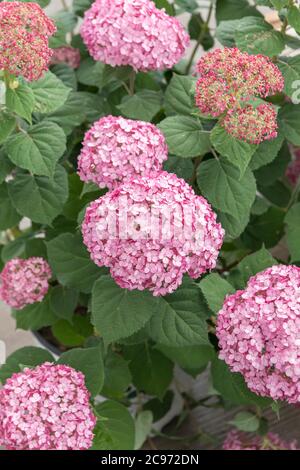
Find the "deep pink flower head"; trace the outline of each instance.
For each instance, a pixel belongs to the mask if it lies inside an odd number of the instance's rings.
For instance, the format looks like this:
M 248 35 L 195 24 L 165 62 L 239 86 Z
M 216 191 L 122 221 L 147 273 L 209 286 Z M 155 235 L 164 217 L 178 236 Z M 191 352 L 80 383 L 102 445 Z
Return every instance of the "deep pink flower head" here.
M 136 70 L 146 71 L 151 70 L 162 70 L 173 67 L 182 57 L 189 43 L 189 37 L 180 23 L 177 19 L 168 15 L 162 10 L 156 8 L 154 2 L 147 0 L 96 0 L 85 14 L 83 23 L 81 27 L 81 34 L 90 54 L 95 60 L 103 62 L 112 66 L 123 66 L 130 65 Z
M 79 49 L 74 48 L 70 46 L 62 46 L 55 49 L 53 49 L 53 54 L 51 60 L 51 65 L 63 63 L 67 64 L 70 67 L 74 69 L 78 68 L 80 64 L 80 53 Z
M 219 340 L 220 352 L 219 357 L 225 360 L 233 372 L 240 372 L 244 377 L 249 388 L 254 392 L 263 396 L 268 396 L 276 400 L 284 400 L 290 403 L 300 403 L 300 267 L 294 266 L 276 265 L 250 278 L 246 288 L 228 296 L 225 300 L 222 310 L 218 314 L 217 328 L 216 332 Z
M 48 66 L 52 53 L 48 46 L 48 38 L 55 33 L 56 29 L 55 25 L 46 15 L 38 4 L 28 2 L 5 2 L 0 2 L 0 69 L 3 69 L 16 76 L 22 75 L 25 78 L 30 81 L 39 79 Z
M 46 363 L 33 369 L 25 368 L 22 372 L 13 374 L 6 382 L 4 386 L 0 391 L 0 444 L 9 450 L 85 450 L 91 448 L 93 437 L 93 430 L 96 423 L 96 419 L 89 404 L 89 393 L 85 385 L 83 374 L 68 366 Z
M 231 430 L 228 434 L 223 444 L 223 450 L 299 450 L 298 445 L 296 441 L 288 442 L 281 439 L 278 435 L 273 433 L 269 433 L 265 436 L 260 436 L 242 432 L 237 430 Z
M 286 171 L 286 176 L 293 187 L 296 185 L 300 175 L 300 148 L 296 148 L 292 150 L 293 158 Z
M 193 190 L 186 182 L 175 175 L 165 172 L 157 172 L 147 177 L 134 177 L 90 204 L 87 209 L 82 227 L 83 239 L 96 265 L 109 267 L 112 276 L 118 285 L 123 288 L 140 290 L 149 289 L 155 295 L 163 295 L 173 292 L 181 283 L 184 272 L 197 279 L 207 270 L 214 268 L 223 239 L 224 231 L 216 221 L 216 216 L 205 199 L 196 195 Z
M 82 150 L 78 160 L 79 174 L 81 179 L 87 182 L 91 181 L 102 187 L 114 188 L 121 182 L 135 175 L 146 175 L 149 171 L 162 169 L 162 162 L 168 158 L 168 149 L 163 135 L 159 129 L 153 124 L 145 122 L 126 119 L 122 117 L 106 116 L 97 121 L 85 135 Z
M 258 144 L 266 140 L 274 139 L 277 135 L 277 112 L 273 105 L 269 103 L 264 103 L 255 107 L 249 104 L 239 108 L 231 108 L 223 119 L 220 120 L 220 125 L 224 127 L 227 133 L 240 140 L 253 144 Z
M 43 258 L 37 257 L 32 257 L 27 259 L 14 258 L 6 263 L 0 275 L 0 298 L 7 304 L 16 309 L 20 309 L 26 306 L 26 305 L 41 301 L 47 293 L 49 286 L 48 282 L 51 277 L 51 270 L 49 264 Z

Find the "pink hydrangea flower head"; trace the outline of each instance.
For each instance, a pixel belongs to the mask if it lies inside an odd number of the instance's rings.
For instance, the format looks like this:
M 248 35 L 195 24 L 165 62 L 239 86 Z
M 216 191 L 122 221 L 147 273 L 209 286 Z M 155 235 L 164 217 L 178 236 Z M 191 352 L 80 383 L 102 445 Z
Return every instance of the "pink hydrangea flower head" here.
M 38 4 L 29 2 L 0 2 L 0 21 L 1 25 L 0 34 L 0 69 L 3 69 L 16 76 L 22 75 L 26 79 L 30 81 L 39 79 L 48 66 L 52 53 L 51 49 L 48 46 L 48 38 L 55 33 L 56 29 L 55 25 L 46 15 Z
M 63 63 L 67 64 L 70 67 L 74 69 L 78 68 L 80 64 L 80 53 L 79 49 L 71 47 L 72 46 L 62 46 L 53 50 L 53 54 L 51 60 L 51 65 L 53 65 Z
M 89 404 L 89 393 L 85 385 L 83 374 L 68 366 L 45 363 L 32 369 L 26 368 L 21 372 L 13 374 L 6 382 L 0 392 L 0 444 L 9 450 L 85 450 L 91 448 L 93 437 L 93 430 L 96 423 L 96 419 Z
M 296 441 L 288 442 L 282 439 L 278 435 L 273 433 L 269 433 L 265 436 L 260 436 L 242 432 L 237 430 L 233 430 L 228 433 L 223 444 L 223 450 L 288 450 L 298 450 L 298 445 Z
M 275 107 L 269 103 L 264 103 L 255 107 L 249 104 L 239 108 L 231 108 L 225 116 L 220 122 L 221 126 L 231 135 L 237 139 L 253 144 L 258 144 L 266 140 L 274 139 L 277 135 L 277 113 Z
M 48 290 L 49 286 L 48 282 L 51 277 L 51 270 L 47 261 L 39 257 L 32 257 L 27 259 L 14 258 L 6 263 L 0 275 L 0 297 L 2 300 L 13 308 L 20 309 L 29 304 L 42 301 Z
M 153 1 L 147 0 L 96 0 L 85 14 L 83 23 L 81 27 L 81 34 L 90 54 L 95 60 L 103 62 L 112 66 L 131 66 L 136 70 L 144 71 L 153 70 L 162 70 L 173 67 L 182 57 L 189 43 L 189 37 L 180 23 L 177 19 L 166 14 L 164 10 L 157 9 Z
M 163 171 L 153 173 L 147 177 L 137 176 L 125 182 L 112 191 L 90 204 L 87 209 L 82 227 L 83 239 L 96 265 L 108 267 L 116 283 L 122 288 L 143 290 L 148 289 L 156 296 L 171 293 L 181 284 L 184 273 L 188 273 L 192 278 L 198 278 L 207 270 L 214 268 L 223 239 L 224 231 L 216 220 L 216 215 L 204 198 L 196 195 L 193 190 L 186 182 L 175 175 Z
M 78 160 L 79 175 L 82 180 L 87 182 L 91 181 L 97 184 L 101 187 L 115 188 L 119 183 L 135 175 L 145 175 L 154 170 L 161 170 L 163 161 L 168 158 L 168 149 L 163 135 L 159 129 L 153 124 L 145 122 L 132 120 L 121 117 L 105 116 L 95 123 L 85 135 L 82 150 Z
M 286 170 L 286 176 L 293 187 L 296 185 L 300 175 L 300 148 L 296 148 L 292 150 L 293 158 Z
M 300 402 L 300 267 L 294 266 L 276 265 L 250 278 L 246 288 L 228 296 L 218 316 L 216 333 L 219 340 L 220 352 L 219 357 L 227 363 L 232 371 L 241 373 L 250 389 L 259 395 L 271 397 L 275 400 L 283 400 L 295 404 Z

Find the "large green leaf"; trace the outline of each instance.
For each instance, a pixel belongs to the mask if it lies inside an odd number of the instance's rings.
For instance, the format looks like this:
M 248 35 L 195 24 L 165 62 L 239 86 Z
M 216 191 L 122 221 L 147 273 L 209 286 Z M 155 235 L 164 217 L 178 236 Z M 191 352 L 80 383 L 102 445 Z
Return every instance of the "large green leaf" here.
M 294 28 L 299 34 L 300 30 L 300 13 L 299 6 L 293 5 L 291 6 L 289 6 L 288 11 L 287 18 L 288 22 L 292 28 Z
M 235 19 L 237 20 L 231 20 L 221 21 L 217 27 L 216 32 L 216 37 L 220 43 L 224 46 L 228 47 L 232 47 L 235 46 L 235 32 L 237 27 L 239 23 L 239 19 Z
M 75 289 L 71 289 L 61 285 L 57 285 L 52 289 L 50 299 L 51 306 L 58 317 L 67 320 L 71 320 L 75 309 L 77 305 L 78 297 L 78 293 Z
M 100 392 L 104 382 L 104 371 L 103 360 L 100 347 L 94 347 L 90 348 L 78 348 L 62 353 L 57 362 L 59 364 L 66 364 L 83 373 L 85 377 L 85 384 L 92 396 L 96 396 Z
M 275 30 L 271 24 L 266 22 L 263 18 L 251 17 L 245 17 L 240 20 L 235 33 L 235 41 L 238 48 L 251 54 L 263 54 L 272 57 L 281 53 L 285 46 L 285 42 L 284 35 L 280 32 Z
M 83 243 L 80 235 L 74 235 L 70 233 L 64 233 L 53 239 L 47 243 L 47 249 L 49 262 L 54 273 L 61 284 L 74 288 L 87 293 L 91 292 L 94 283 L 105 271 L 98 267 L 92 262 L 86 249 Z
M 86 112 L 86 97 L 84 92 L 75 92 L 71 91 L 69 94 L 65 103 L 53 112 L 46 116 L 47 121 L 50 121 L 55 123 L 61 127 L 67 136 L 71 133 L 75 127 L 83 123 L 87 119 Z
M 190 116 L 194 104 L 192 95 L 195 94 L 191 91 L 193 91 L 196 82 L 196 78 L 189 76 L 183 76 L 174 74 L 168 86 L 165 94 L 164 103 L 165 111 L 167 116 L 177 114 Z
M 50 224 L 53 220 L 62 210 L 63 206 L 67 199 L 68 195 L 68 182 L 66 172 L 62 166 L 58 165 L 57 166 L 52 180 L 44 176 L 33 176 L 27 173 L 19 172 L 13 180 L 8 184 L 9 195 L 13 204 L 18 212 L 22 215 L 29 218 L 34 222 L 46 224 Z
M 285 218 L 285 221 L 287 225 L 287 242 L 291 257 L 291 262 L 300 261 L 300 202 L 290 208 Z
M 129 369 L 127 361 L 120 355 L 110 350 L 105 358 L 104 366 L 105 374 L 105 379 L 103 388 L 101 394 L 109 398 L 116 399 L 122 399 L 125 392 L 129 386 L 131 382 L 132 377 Z
M 129 118 L 141 120 L 146 121 L 151 121 L 155 115 L 159 112 L 162 106 L 162 97 L 160 93 L 155 91 L 149 90 L 144 90 L 137 93 L 131 96 L 125 96 L 122 100 L 121 104 L 116 107 L 121 111 L 123 115 Z
M 209 362 L 215 358 L 215 352 L 213 347 L 209 345 L 202 345 L 178 347 L 172 347 L 164 345 L 159 344 L 155 347 L 160 351 L 173 362 L 177 364 L 186 371 L 197 374 L 206 367 Z
M 28 367 L 34 367 L 44 363 L 45 362 L 53 362 L 54 360 L 53 356 L 46 350 L 38 347 L 28 346 L 19 349 L 11 354 L 6 360 L 5 364 L 0 367 L 0 381 L 3 383 L 14 373 L 20 372 L 24 365 Z
M 255 177 L 260 190 L 262 190 L 262 186 L 271 186 L 276 183 L 278 179 L 285 175 L 286 170 L 289 163 L 291 159 L 290 149 L 286 142 L 284 142 L 276 157 L 271 162 L 266 165 L 262 166 L 255 171 Z
M 14 117 L 2 112 L 0 114 L 0 144 L 2 144 L 15 128 L 16 126 L 16 120 Z
M 284 91 L 290 98 L 295 93 L 300 94 L 296 92 L 299 88 L 300 72 L 300 55 L 292 57 L 280 57 L 276 64 L 282 72 L 284 79 Z
M 5 230 L 9 228 L 14 227 L 21 219 L 21 217 L 15 209 L 10 199 L 8 194 L 7 183 L 3 182 L 0 186 L 0 230 Z
M 218 313 L 222 307 L 226 296 L 235 292 L 234 288 L 226 279 L 222 278 L 218 273 L 212 273 L 207 276 L 200 282 L 199 286 L 209 306 L 214 313 Z
M 274 160 L 278 154 L 282 146 L 284 138 L 282 132 L 279 132 L 277 137 L 274 139 L 265 141 L 260 144 L 255 152 L 252 157 L 249 165 L 252 171 L 256 170 L 261 167 L 268 164 Z
M 22 309 L 15 311 L 16 324 L 18 328 L 26 330 L 38 330 L 43 327 L 52 325 L 58 320 L 54 313 L 51 307 L 50 302 L 50 297 L 49 292 L 41 302 L 37 302 L 33 304 L 28 305 Z
M 286 103 L 280 110 L 278 114 L 278 118 L 281 123 L 282 129 L 285 136 L 288 141 L 296 146 L 300 146 L 300 105 L 290 103 Z
M 34 98 L 35 102 L 34 107 L 34 111 L 42 113 L 50 113 L 54 111 L 64 104 L 71 90 L 69 87 L 65 86 L 63 82 L 54 74 L 48 71 L 39 80 L 31 82 L 30 85 Z
M 66 148 L 66 140 L 65 135 L 58 125 L 48 121 L 44 121 L 30 127 L 25 131 L 19 132 L 11 136 L 6 142 L 5 149 L 10 159 L 13 163 L 21 168 L 28 170 L 35 175 L 52 177 L 54 173 L 57 162 L 64 152 Z
M 32 90 L 26 85 L 20 83 L 17 88 L 7 88 L 6 93 L 6 105 L 9 110 L 15 113 L 26 120 L 31 123 L 32 120 L 31 115 L 34 108 L 35 99 Z
M 217 0 L 216 7 L 216 16 L 217 22 L 228 20 L 238 19 L 249 16 L 262 16 L 255 7 L 251 6 L 247 0 Z
M 159 127 L 164 134 L 169 148 L 169 152 L 177 156 L 189 158 L 205 154 L 210 150 L 209 132 L 204 130 L 200 120 L 196 118 L 188 116 L 170 116 L 159 123 Z
M 157 315 L 159 306 L 159 300 L 148 291 L 142 291 L 122 289 L 108 276 L 103 276 L 95 282 L 92 293 L 92 319 L 93 323 L 100 334 L 104 339 L 107 344 L 129 336 L 141 329 L 151 317 L 153 315 Z

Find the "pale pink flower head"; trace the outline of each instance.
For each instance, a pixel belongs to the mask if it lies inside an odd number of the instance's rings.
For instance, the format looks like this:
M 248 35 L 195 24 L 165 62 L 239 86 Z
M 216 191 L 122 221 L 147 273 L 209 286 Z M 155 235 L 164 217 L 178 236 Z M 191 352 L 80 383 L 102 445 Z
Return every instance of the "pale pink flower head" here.
M 255 107 L 250 104 L 237 108 L 231 108 L 224 117 L 220 121 L 221 126 L 225 129 L 227 133 L 240 140 L 253 144 L 259 144 L 264 141 L 276 138 L 277 134 L 277 112 L 273 105 L 269 103 L 264 103 Z
M 157 170 L 161 170 L 163 161 L 168 158 L 168 149 L 163 135 L 159 129 L 153 124 L 145 122 L 132 120 L 121 117 L 105 116 L 93 124 L 91 128 L 85 135 L 81 152 L 78 159 L 79 176 L 83 181 L 96 183 L 102 188 L 107 187 L 110 189 L 114 188 L 123 181 L 135 175 L 147 175 L 150 171 Z
M 175 175 L 165 172 L 156 172 L 145 177 L 137 176 L 125 182 L 112 191 L 90 204 L 87 209 L 82 227 L 83 239 L 96 265 L 109 267 L 112 277 L 121 288 L 144 290 L 148 289 L 156 296 L 171 293 L 181 284 L 183 275 L 187 273 L 193 278 L 198 278 L 207 270 L 214 268 L 223 240 L 224 232 L 216 220 L 216 215 L 203 197 L 196 195 L 191 187 L 186 182 Z
M 270 397 L 275 400 L 283 400 L 295 404 L 300 402 L 300 267 L 294 266 L 276 265 L 250 278 L 246 288 L 226 297 L 223 307 L 218 315 L 217 328 L 216 332 L 219 340 L 220 353 L 219 357 L 227 363 L 232 371 L 241 373 L 250 389 L 259 395 Z
M 53 49 L 53 54 L 51 60 L 51 65 L 59 64 L 64 63 L 68 65 L 70 67 L 74 69 L 78 68 L 80 64 L 80 53 L 79 49 L 71 47 L 72 46 L 63 46 Z
M 264 436 L 254 435 L 255 434 L 246 433 L 236 430 L 231 430 L 227 435 L 225 440 L 223 444 L 223 450 L 255 450 L 253 451 L 262 450 L 299 450 L 297 442 L 295 440 L 291 442 L 286 441 L 281 438 L 276 434 L 271 432 Z
M 51 277 L 51 270 L 47 261 L 39 257 L 32 257 L 27 259 L 14 258 L 6 263 L 0 275 L 0 298 L 11 307 L 17 309 L 21 309 L 29 304 L 42 301 L 48 290 L 49 286 L 49 281 Z
M 177 19 L 166 14 L 163 10 L 157 9 L 153 1 L 147 0 L 96 0 L 85 14 L 81 30 L 81 34 L 90 54 L 95 60 L 103 62 L 112 66 L 130 66 L 137 70 L 143 71 L 154 70 L 163 70 L 173 67 L 182 57 L 189 43 L 189 37 L 180 23 Z
M 86 387 L 83 374 L 68 366 L 45 363 L 32 369 L 26 368 L 21 372 L 13 374 L 6 382 L 0 392 L 0 444 L 9 450 L 85 450 L 91 448 L 93 437 L 93 430 L 96 423 L 96 418 L 91 409 L 89 402 L 90 395 Z
M 4 69 L 12 75 L 21 76 L 30 81 L 39 79 L 48 66 L 52 53 L 51 49 L 48 46 L 48 38 L 55 33 L 56 29 L 55 25 L 46 15 L 38 4 L 27 2 L 5 2 L 0 2 L 0 69 Z

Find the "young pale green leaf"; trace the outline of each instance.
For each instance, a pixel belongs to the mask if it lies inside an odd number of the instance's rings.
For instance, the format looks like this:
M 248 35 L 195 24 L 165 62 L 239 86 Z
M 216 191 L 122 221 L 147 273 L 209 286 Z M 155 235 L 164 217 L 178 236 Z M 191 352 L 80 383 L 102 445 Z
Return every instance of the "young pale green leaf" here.
M 164 297 L 159 297 L 158 310 L 152 317 L 147 327 L 150 336 L 157 342 L 171 347 L 209 344 L 206 320 L 207 316 L 207 307 L 198 287 L 192 280 L 186 278 L 181 286 L 173 293 Z
M 105 379 L 103 388 L 101 392 L 103 396 L 113 399 L 121 400 L 123 397 L 130 384 L 132 379 L 130 371 L 128 365 L 127 361 L 120 355 L 110 350 L 105 358 L 104 365 Z
M 280 57 L 276 64 L 279 68 L 284 78 L 284 92 L 290 97 L 296 94 L 299 100 L 299 93 L 296 91 L 299 90 L 300 78 L 300 55 L 292 57 Z
M 289 25 L 293 27 L 298 33 L 300 30 L 300 13 L 299 6 L 293 5 L 288 8 L 287 18 Z
M 43 327 L 52 325 L 58 320 L 52 309 L 50 303 L 50 297 L 49 292 L 41 302 L 37 302 L 33 304 L 28 305 L 22 309 L 15 311 L 16 324 L 17 328 L 28 330 L 38 330 Z
M 180 157 L 190 158 L 206 154 L 210 149 L 209 132 L 204 130 L 202 125 L 199 119 L 189 116 L 170 116 L 160 122 L 158 126 L 165 136 L 169 149 L 170 153 Z
M 261 16 L 261 13 L 253 6 L 249 4 L 248 0 L 217 0 L 216 7 L 216 18 L 218 23 L 221 21 L 240 19 L 240 18 L 252 16 Z
M 51 306 L 58 317 L 67 320 L 71 320 L 75 309 L 77 305 L 78 297 L 78 292 L 74 289 L 68 288 L 64 286 L 58 285 L 51 290 L 50 300 Z
M 53 72 L 47 71 L 39 80 L 31 82 L 30 86 L 33 93 L 35 102 L 34 107 L 34 111 L 42 113 L 50 113 L 54 111 L 63 105 L 67 99 L 71 89 L 64 84 Z
M 70 233 L 64 233 L 51 240 L 47 244 L 47 249 L 49 262 L 52 269 L 60 283 L 66 286 L 77 289 L 82 292 L 90 293 L 94 283 L 105 271 L 97 266 L 92 262 L 88 253 L 83 243 L 80 235 L 74 235 Z
M 141 448 L 149 435 L 150 435 L 152 427 L 153 420 L 153 416 L 152 412 L 148 410 L 144 410 L 144 411 L 139 412 L 136 418 L 135 423 L 135 444 L 134 449 L 137 450 Z
M 130 413 L 126 407 L 120 403 L 108 400 L 96 406 L 96 412 L 99 417 L 94 432 L 94 438 L 92 450 L 133 450 L 135 445 L 135 423 Z
M 7 183 L 3 182 L 0 186 L 0 230 L 5 230 L 15 226 L 21 219 L 21 217 L 12 204 L 8 194 Z
M 15 113 L 26 120 L 31 123 L 32 119 L 31 115 L 33 111 L 35 102 L 34 94 L 28 85 L 22 84 L 20 83 L 17 88 L 6 88 L 6 105 L 8 110 Z
M 218 313 L 222 307 L 226 296 L 235 292 L 235 288 L 225 279 L 221 277 L 218 273 L 211 273 L 201 280 L 199 286 L 209 306 L 214 313 Z
M 0 114 L 0 144 L 2 144 L 12 132 L 15 129 L 16 125 L 16 120 L 14 117 L 2 112 Z
M 101 278 L 95 282 L 92 293 L 92 321 L 98 331 L 106 343 L 110 343 L 129 336 L 141 329 L 152 316 L 158 314 L 159 302 L 158 298 L 153 296 L 149 291 L 142 291 L 122 289 L 108 276 L 101 276 Z
M 278 117 L 282 127 L 282 130 L 287 140 L 291 143 L 296 146 L 300 146 L 300 106 L 292 103 L 287 103 L 279 110 Z
M 196 78 L 189 76 L 183 76 L 174 74 L 167 88 L 164 99 L 164 104 L 165 112 L 167 116 L 177 114 L 190 116 L 194 105 L 193 94 L 193 90 L 195 87 L 196 82 Z
M 100 392 L 104 382 L 104 368 L 102 355 L 100 347 L 93 347 L 89 348 L 76 348 L 63 353 L 59 358 L 57 362 L 59 364 L 66 364 L 83 373 L 85 377 L 85 383 L 87 388 L 93 397 L 97 395 Z
M 126 348 L 125 355 L 125 359 L 129 360 L 129 366 L 132 376 L 133 383 L 139 391 L 156 396 L 161 399 L 163 398 L 173 378 L 173 363 L 159 351 L 153 348 L 148 343 L 144 343 L 139 345 Z
M 290 208 L 285 218 L 285 222 L 287 226 L 287 242 L 289 250 L 291 257 L 291 262 L 296 262 L 300 261 L 300 242 L 299 244 L 300 236 L 300 203 L 297 203 Z
M 62 166 L 57 165 L 52 180 L 44 176 L 33 176 L 27 173 L 19 172 L 13 180 L 9 182 L 8 187 L 9 195 L 14 206 L 19 213 L 37 223 L 50 224 L 54 219 L 62 210 L 63 206 L 67 199 L 68 195 L 68 183 L 66 171 Z
M 159 112 L 162 106 L 162 95 L 158 92 L 150 90 L 144 90 L 137 93 L 131 96 L 125 96 L 122 100 L 121 104 L 117 106 L 123 115 L 129 118 L 146 121 L 151 121 L 155 115 Z
M 239 412 L 235 417 L 234 420 L 230 421 L 230 424 L 234 425 L 236 428 L 242 431 L 247 432 L 254 432 L 258 430 L 260 425 L 260 422 L 258 417 L 254 414 L 246 411 L 241 411 L 243 412 Z
M 66 138 L 64 133 L 60 127 L 52 122 L 42 121 L 42 122 L 32 126 L 26 131 L 19 132 L 13 135 L 6 141 L 5 148 L 8 156 L 13 163 L 19 167 L 28 170 L 36 175 L 53 177 L 57 162 L 64 152 L 66 148 Z
M 285 46 L 285 41 L 284 36 L 281 32 L 277 31 L 268 23 L 262 18 L 252 17 L 246 17 L 241 19 L 235 33 L 235 40 L 237 47 L 241 50 L 249 53 L 250 54 L 261 54 L 272 57 L 281 53 Z
M 20 364 L 24 364 L 29 367 L 34 367 L 44 363 L 45 362 L 53 362 L 54 360 L 53 356 L 46 350 L 38 347 L 28 346 L 19 349 L 11 354 L 6 360 L 5 364 L 0 367 L 0 381 L 3 385 L 7 379 L 14 373 L 20 372 L 21 370 Z
M 224 128 L 219 125 L 216 125 L 210 135 L 211 142 L 214 147 L 222 156 L 226 157 L 229 162 L 240 170 L 240 177 L 242 178 L 246 170 L 253 155 L 259 146 L 251 144 L 235 138 L 226 132 Z

